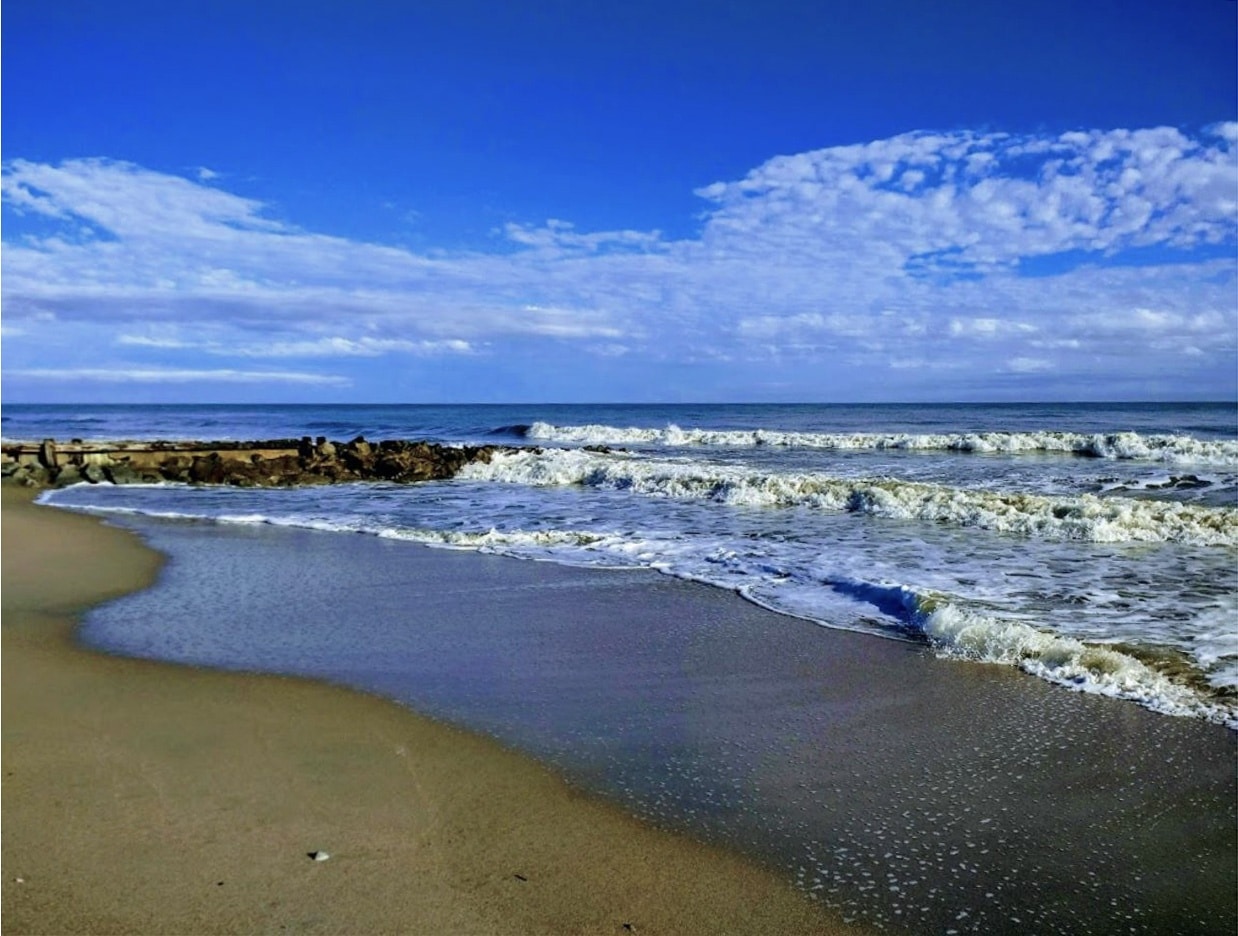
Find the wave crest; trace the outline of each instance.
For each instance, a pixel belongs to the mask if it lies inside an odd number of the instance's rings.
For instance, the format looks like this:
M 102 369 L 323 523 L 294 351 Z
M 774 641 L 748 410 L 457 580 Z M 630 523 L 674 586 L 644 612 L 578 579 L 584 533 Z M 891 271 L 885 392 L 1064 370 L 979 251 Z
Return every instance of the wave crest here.
M 1178 542 L 1212 546 L 1238 546 L 1238 509 L 1093 495 L 1059 496 L 975 490 L 888 478 L 848 479 L 805 473 L 775 473 L 731 466 L 716 466 L 569 450 L 500 453 L 488 464 L 475 463 L 464 468 L 459 478 L 537 485 L 579 485 L 629 491 L 643 495 L 705 500 L 745 507 L 805 507 L 856 512 L 895 519 L 926 521 L 1032 536 L 1100 542 Z
M 863 582 L 838 582 L 835 589 L 872 604 L 904 621 L 907 629 L 927 640 L 940 657 L 1015 666 L 1045 680 L 1079 691 L 1130 700 L 1163 714 L 1206 718 L 1238 729 L 1238 713 L 1233 707 L 1209 699 L 1133 657 L 1109 647 L 1089 644 L 1073 638 L 1044 632 L 1019 622 L 1005 620 L 968 609 L 945 596 L 919 592 L 901 585 L 880 585 Z
M 815 433 L 772 430 L 734 430 L 684 429 L 672 424 L 661 429 L 599 425 L 558 426 L 537 421 L 527 428 L 526 437 L 545 441 L 578 444 L 630 444 L 669 447 L 698 446 L 750 447 L 755 446 L 849 450 L 943 451 L 978 454 L 1064 454 L 1098 458 L 1198 464 L 1238 467 L 1238 440 L 1202 440 L 1186 435 L 1144 435 L 1134 432 L 1101 433 L 1091 434 L 1059 431 L 926 434 Z

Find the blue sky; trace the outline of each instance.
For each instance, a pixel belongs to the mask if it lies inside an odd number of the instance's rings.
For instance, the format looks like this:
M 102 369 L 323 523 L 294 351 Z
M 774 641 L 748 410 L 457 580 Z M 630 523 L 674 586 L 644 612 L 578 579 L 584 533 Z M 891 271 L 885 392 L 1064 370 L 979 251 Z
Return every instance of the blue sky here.
M 748 401 L 1235 399 L 1238 391 L 1238 5 L 1228 0 L 1000 3 L 440 2 L 51 3 L 11 0 L 3 6 L 3 398 L 8 401 Z

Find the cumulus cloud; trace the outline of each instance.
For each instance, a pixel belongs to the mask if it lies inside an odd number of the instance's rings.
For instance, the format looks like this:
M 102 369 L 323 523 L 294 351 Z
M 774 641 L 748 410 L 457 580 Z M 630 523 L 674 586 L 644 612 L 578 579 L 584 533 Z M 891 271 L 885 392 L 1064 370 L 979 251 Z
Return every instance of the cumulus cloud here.
M 697 190 L 707 206 L 695 236 L 671 241 L 657 231 L 581 231 L 565 220 L 505 225 L 499 250 L 426 253 L 303 230 L 260 202 L 225 191 L 209 169 L 187 179 L 108 159 L 78 159 L 53 165 L 15 159 L 4 166 L 5 207 L 37 225 L 6 227 L 3 288 L 6 326 L 50 338 L 100 323 L 113 327 L 114 342 L 148 354 L 253 358 L 358 359 L 405 355 L 466 358 L 480 351 L 557 353 L 578 366 L 581 354 L 609 362 L 832 365 L 861 367 L 877 387 L 891 373 L 906 385 L 921 371 L 1032 375 L 1087 370 L 1101 382 L 1098 360 L 1139 353 L 1127 366 L 1151 374 L 1192 373 L 1231 374 L 1238 368 L 1235 247 L 1238 212 L 1238 124 L 1226 123 L 1192 134 L 1173 128 L 1090 130 L 1039 136 L 971 132 L 923 133 L 772 158 L 738 180 L 714 182 Z
M 667 247 L 659 232 L 642 232 L 630 230 L 599 232 L 584 234 L 576 232 L 575 227 L 571 222 L 551 218 L 542 226 L 535 226 L 507 223 L 502 231 L 507 239 L 522 246 L 552 251 L 575 251 L 595 253 L 605 250 L 652 251 Z
M 1075 250 L 1104 253 L 1155 244 L 1184 248 L 1233 240 L 1238 203 L 1233 124 L 1224 124 L 1196 141 L 1174 128 L 1080 132 L 1041 138 L 962 132 L 950 134 L 912 133 L 859 146 L 836 147 L 770 160 L 737 182 L 709 184 L 697 192 L 714 204 L 707 231 L 737 251 L 768 243 L 770 233 L 794 255 L 854 256 L 860 244 L 911 273 L 981 271 L 1014 266 L 1022 259 Z

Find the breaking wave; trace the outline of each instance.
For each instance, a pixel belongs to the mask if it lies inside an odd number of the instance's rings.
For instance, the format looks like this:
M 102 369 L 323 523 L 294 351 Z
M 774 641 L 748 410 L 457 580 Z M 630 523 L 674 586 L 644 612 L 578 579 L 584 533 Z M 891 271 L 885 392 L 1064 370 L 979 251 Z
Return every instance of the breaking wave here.
M 597 425 L 559 426 L 537 421 L 527 428 L 526 435 L 529 439 L 572 444 L 644 445 L 666 447 L 699 446 L 745 447 L 760 446 L 845 450 L 914 450 L 985 454 L 1065 454 L 1097 458 L 1140 460 L 1238 467 L 1238 440 L 1203 440 L 1185 435 L 1144 435 L 1134 432 L 1088 434 L 1056 431 L 925 434 L 816 433 L 768 430 L 734 430 L 684 429 L 672 424 L 662 429 Z
M 833 588 L 903 620 L 908 630 L 926 640 L 941 657 L 1015 666 L 1032 675 L 1075 690 L 1134 701 L 1154 711 L 1170 715 L 1196 717 L 1238 728 L 1238 711 L 1223 702 L 1213 701 L 1131 656 L 1114 649 L 1038 630 L 1020 622 L 1004 620 L 965 608 L 944 596 L 919 592 L 901 585 L 880 585 L 863 582 L 837 582 Z
M 476 463 L 463 468 L 459 478 L 536 485 L 580 485 L 626 491 L 651 496 L 709 500 L 739 507 L 805 507 L 861 513 L 895 519 L 926 521 L 1023 535 L 1104 543 L 1137 542 L 1173 542 L 1212 546 L 1238 546 L 1238 510 L 1131 498 L 1104 498 L 1093 495 L 1059 496 L 974 490 L 890 478 L 846 479 L 811 473 L 780 473 L 730 466 L 709 465 L 571 450 L 548 450 L 497 454 L 489 464 Z
M 137 515 L 233 525 L 289 527 L 339 533 L 358 533 L 438 547 L 472 550 L 588 567 L 645 568 L 731 590 L 764 607 L 825 625 L 879 636 L 927 642 L 940 657 L 1015 666 L 1030 674 L 1076 690 L 1130 700 L 1160 713 L 1203 718 L 1238 728 L 1238 707 L 1224 693 L 1233 679 L 1218 679 L 1211 664 L 1233 654 L 1229 618 L 1218 609 L 1214 639 L 1197 673 L 1213 683 L 1213 694 L 1178 681 L 1119 649 L 1044 630 L 977 603 L 935 590 L 863 581 L 841 568 L 823 573 L 812 552 L 761 549 L 754 553 L 737 552 L 730 543 L 707 534 L 692 539 L 646 531 L 638 534 L 603 525 L 596 528 L 497 528 L 465 530 L 439 529 L 386 516 L 331 514 L 304 502 L 292 510 L 221 510 L 222 502 L 211 500 L 178 511 L 156 504 L 65 503 L 65 492 L 97 493 L 101 488 L 82 486 L 41 495 L 40 502 L 102 514 Z M 879 619 L 856 617 L 853 601 L 879 611 Z M 556 453 L 560 458 L 542 456 L 542 466 L 588 453 Z

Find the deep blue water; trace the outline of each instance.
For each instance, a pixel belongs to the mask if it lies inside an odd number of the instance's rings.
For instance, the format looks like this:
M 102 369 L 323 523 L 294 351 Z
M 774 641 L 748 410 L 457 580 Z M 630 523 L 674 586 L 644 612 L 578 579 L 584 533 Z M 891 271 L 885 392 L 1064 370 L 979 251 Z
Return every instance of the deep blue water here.
M 1033 431 L 1043 428 L 1081 432 L 1183 433 L 1205 439 L 1238 437 L 1238 410 L 1233 403 L 1156 403 L 1084 404 L 831 404 L 669 405 L 587 404 L 439 405 L 294 405 L 8 404 L 1 415 L 4 439 L 62 438 L 151 439 L 159 438 L 254 439 L 327 435 L 332 438 L 426 438 L 444 441 L 485 441 L 508 435 L 506 428 L 540 421 L 553 424 L 661 427 L 670 424 L 727 429 L 776 429 L 823 432 L 946 432 Z

